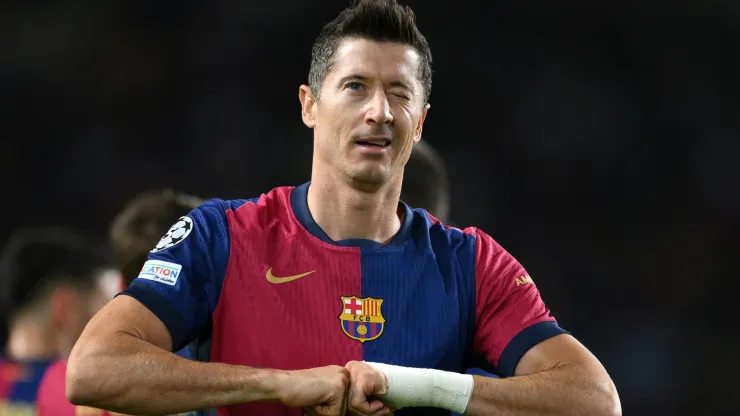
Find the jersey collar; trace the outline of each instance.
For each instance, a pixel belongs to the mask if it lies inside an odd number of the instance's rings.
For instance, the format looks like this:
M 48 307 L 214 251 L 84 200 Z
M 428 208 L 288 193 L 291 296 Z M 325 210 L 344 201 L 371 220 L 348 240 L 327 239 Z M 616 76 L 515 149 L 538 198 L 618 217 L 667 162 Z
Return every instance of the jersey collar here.
M 350 239 L 335 241 L 329 238 L 328 236 L 315 221 L 308 208 L 307 195 L 310 181 L 294 188 L 291 193 L 291 203 L 292 209 L 296 217 L 303 227 L 311 234 L 325 242 L 339 246 L 366 248 L 376 248 L 394 246 L 402 244 L 406 241 L 410 232 L 413 221 L 414 215 L 413 211 L 404 202 L 398 202 L 404 211 L 404 217 L 400 229 L 390 242 L 382 244 L 372 240 L 362 239 Z

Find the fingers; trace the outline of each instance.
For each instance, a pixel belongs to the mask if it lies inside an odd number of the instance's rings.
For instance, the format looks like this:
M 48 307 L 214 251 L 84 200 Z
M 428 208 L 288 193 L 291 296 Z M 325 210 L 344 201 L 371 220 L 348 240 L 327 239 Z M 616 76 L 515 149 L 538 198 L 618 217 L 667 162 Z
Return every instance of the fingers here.
M 379 401 L 375 401 L 370 403 L 371 411 L 349 408 L 347 413 L 356 416 L 384 416 L 392 414 L 392 410 L 386 407 Z
M 373 400 L 368 402 L 367 403 L 369 409 L 365 414 L 369 415 L 378 416 L 388 415 L 391 411 L 381 401 L 377 400 Z
M 346 413 L 346 411 L 336 406 L 324 405 L 317 405 L 319 406 L 314 406 L 304 409 L 304 415 L 309 416 L 344 416 Z
M 373 395 L 385 393 L 387 390 L 385 386 L 385 376 L 381 373 L 363 362 L 349 362 L 346 366 L 350 372 L 350 384 L 348 393 L 349 411 L 354 415 L 360 415 L 364 416 L 368 415 L 379 416 L 390 414 L 390 410 L 379 400 L 372 398 Z
M 386 408 L 388 407 L 384 407 L 372 414 L 372 416 L 384 416 L 391 415 L 393 414 L 391 410 L 392 409 Z
M 366 377 L 360 376 L 357 378 L 352 378 L 350 381 L 348 396 L 349 408 L 359 412 L 367 413 L 371 410 L 368 402 L 367 404 L 367 391 L 372 390 L 372 386 L 368 385 L 369 381 Z
M 324 382 L 320 402 L 315 405 L 304 408 L 304 414 L 308 416 L 345 416 L 348 405 L 347 394 L 350 383 L 350 372 L 346 368 L 338 366 L 331 366 L 324 369 L 325 372 L 321 376 Z
M 386 415 L 390 413 L 390 409 L 385 406 L 380 400 L 368 398 L 367 391 L 372 391 L 373 385 L 369 379 L 365 379 L 362 381 L 354 381 L 352 382 L 348 396 L 349 406 L 348 408 L 351 414 L 356 415 Z
M 346 414 L 349 407 L 349 395 L 345 393 L 346 394 L 342 394 L 342 398 L 340 408 L 340 412 L 341 416 Z
M 321 411 L 320 416 L 341 416 L 345 415 L 348 407 L 348 396 L 347 392 L 351 382 L 350 377 L 350 373 L 348 369 L 340 367 L 339 369 L 339 375 L 334 386 L 334 390 L 329 400 L 326 404 L 326 406 L 320 406 Z
M 393 413 L 384 403 L 373 396 L 387 392 L 387 381 L 383 373 L 365 363 L 364 362 L 349 362 L 346 366 L 335 369 L 331 375 L 329 388 L 330 392 L 323 403 L 305 408 L 304 413 L 308 416 L 341 416 L 347 414 L 362 416 L 385 416 Z
M 373 400 L 368 402 L 368 408 L 370 412 L 374 413 L 378 412 L 382 410 L 387 407 L 380 401 L 378 400 Z
M 349 370 L 350 375 L 350 379 L 353 384 L 359 381 L 366 387 L 364 391 L 365 396 L 375 395 L 379 395 L 387 393 L 388 386 L 387 379 L 384 373 L 363 362 L 351 361 L 344 366 Z

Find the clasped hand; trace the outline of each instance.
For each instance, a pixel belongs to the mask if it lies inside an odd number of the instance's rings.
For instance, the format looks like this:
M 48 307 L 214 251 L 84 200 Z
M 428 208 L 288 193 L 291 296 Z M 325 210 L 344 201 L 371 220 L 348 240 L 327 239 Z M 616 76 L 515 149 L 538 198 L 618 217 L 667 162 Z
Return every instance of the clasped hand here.
M 369 416 L 382 416 L 391 414 L 391 409 L 376 397 L 388 392 L 388 383 L 385 375 L 364 362 L 352 361 L 343 366 L 329 366 L 291 372 L 291 376 L 286 381 L 280 401 L 287 406 L 304 408 L 306 415 L 315 416 L 341 416 L 346 415 Z

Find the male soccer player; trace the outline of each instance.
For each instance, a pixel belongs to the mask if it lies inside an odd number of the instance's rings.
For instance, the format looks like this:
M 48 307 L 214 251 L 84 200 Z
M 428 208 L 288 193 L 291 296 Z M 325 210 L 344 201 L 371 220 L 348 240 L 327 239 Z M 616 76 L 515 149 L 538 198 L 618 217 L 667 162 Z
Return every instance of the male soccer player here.
M 253 200 L 209 201 L 178 221 L 155 246 L 137 280 L 93 319 L 74 348 L 67 371 L 67 394 L 72 402 L 132 413 L 170 413 L 190 409 L 217 408 L 220 415 L 341 415 L 347 410 L 354 414 L 384 414 L 399 409 L 397 415 L 463 413 L 470 415 L 619 415 L 619 398 L 607 372 L 590 352 L 559 327 L 543 303 L 535 285 L 521 265 L 488 235 L 476 228 L 461 230 L 446 227 L 424 212 L 399 203 L 404 165 L 415 142 L 420 141 L 431 89 L 431 56 L 427 42 L 416 27 L 412 11 L 391 0 L 359 0 L 324 27 L 314 46 L 308 85 L 299 87 L 303 121 L 315 133 L 311 182 L 297 187 L 279 187 Z M 505 378 L 492 378 L 463 374 L 466 355 L 484 356 Z M 170 352 L 195 342 L 202 362 L 183 359 Z
M 196 197 L 167 189 L 162 190 L 146 192 L 132 199 L 118 214 L 113 221 L 110 230 L 110 240 L 117 266 L 125 278 L 126 286 L 138 275 L 151 249 L 161 237 L 178 218 L 187 214 L 205 201 Z M 39 387 L 38 400 L 38 416 L 109 416 L 109 412 L 97 409 L 76 407 L 67 400 L 65 393 L 66 360 L 58 360 L 47 373 Z M 177 353 L 184 357 L 191 357 L 190 353 L 186 348 Z
M 402 201 L 412 207 L 425 209 L 443 223 L 447 223 L 450 210 L 450 201 L 449 184 L 446 167 L 444 161 L 433 147 L 425 141 L 419 141 L 415 145 L 405 166 L 403 177 L 403 184 L 400 197 Z
M 6 284 L 6 296 L 11 308 L 11 321 L 7 352 L 10 360 L 2 363 L 0 373 L 0 397 L 3 402 L 0 414 L 35 414 L 37 390 L 51 363 L 59 357 L 66 357 L 89 319 L 122 288 L 120 275 L 115 269 L 111 258 L 99 244 L 70 230 L 58 228 L 35 228 L 20 231 L 12 237 L 0 256 L 0 272 Z

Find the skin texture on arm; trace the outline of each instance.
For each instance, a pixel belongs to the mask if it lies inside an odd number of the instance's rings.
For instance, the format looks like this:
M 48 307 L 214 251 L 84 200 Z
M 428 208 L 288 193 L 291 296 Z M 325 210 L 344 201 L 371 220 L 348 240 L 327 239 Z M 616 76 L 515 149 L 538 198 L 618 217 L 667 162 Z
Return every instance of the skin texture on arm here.
M 474 390 L 465 414 L 473 416 L 494 414 L 503 416 L 508 415 L 526 416 L 531 415 L 569 415 L 610 416 L 621 415 L 621 406 L 616 388 L 603 366 L 586 348 L 570 335 L 562 334 L 541 342 L 529 350 L 518 363 L 514 377 L 501 379 L 474 376 Z
M 90 406 L 128 414 L 170 414 L 199 409 L 218 407 L 253 401 L 280 401 L 289 406 L 300 407 L 318 406 L 317 414 L 329 414 L 342 405 L 348 380 L 348 371 L 342 367 L 335 366 L 290 372 L 193 361 L 179 357 L 170 352 L 172 342 L 168 330 L 158 318 L 138 301 L 128 296 L 119 296 L 111 302 L 92 319 L 75 346 L 68 362 L 66 382 L 66 393 L 69 400 L 76 405 Z

